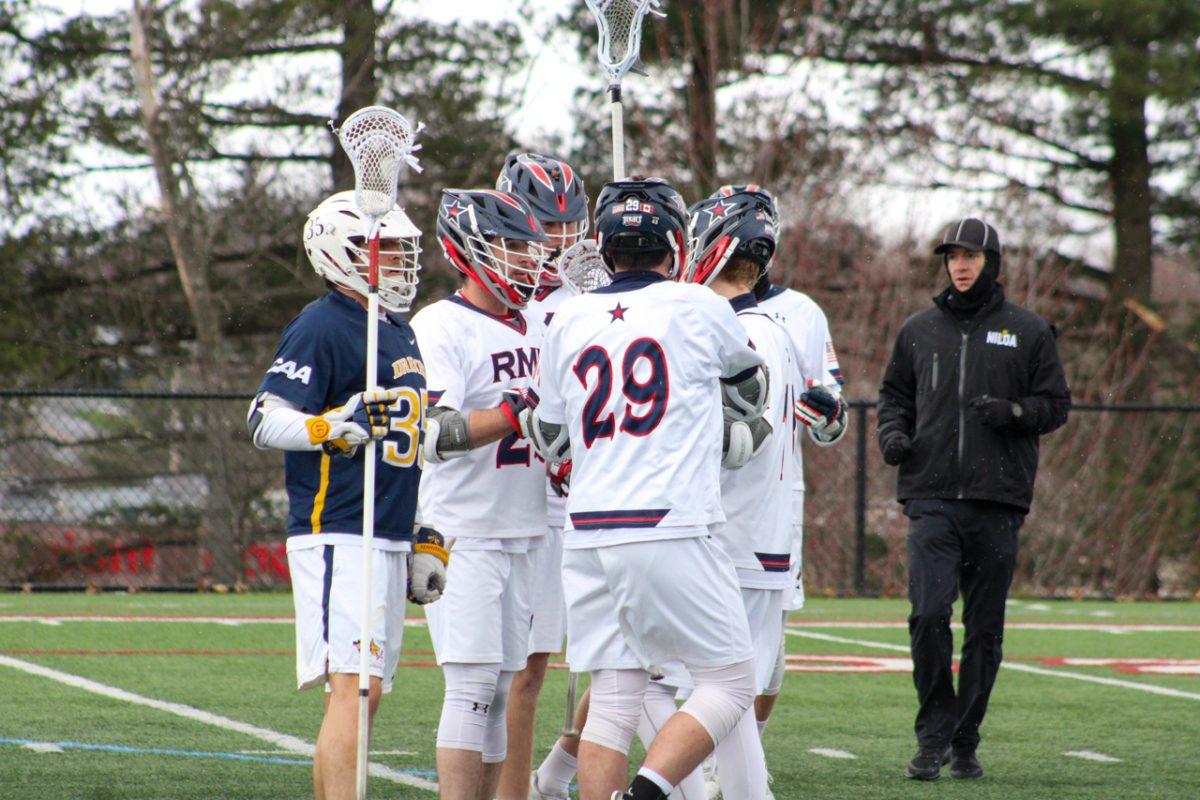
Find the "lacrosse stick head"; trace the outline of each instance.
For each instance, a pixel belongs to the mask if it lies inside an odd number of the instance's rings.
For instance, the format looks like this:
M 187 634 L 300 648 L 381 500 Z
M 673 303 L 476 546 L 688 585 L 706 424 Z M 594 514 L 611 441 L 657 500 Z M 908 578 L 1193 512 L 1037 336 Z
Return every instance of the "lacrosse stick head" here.
M 401 169 L 406 165 L 420 172 L 419 163 L 413 153 L 421 147 L 413 142 L 421 126 L 414 127 L 404 116 L 393 110 L 382 106 L 370 106 L 352 113 L 335 132 L 354 169 L 355 177 L 355 202 L 361 213 L 373 220 L 378 220 L 391 211 L 396 202 L 397 186 Z
M 645 16 L 652 13 L 660 17 L 666 16 L 658 10 L 660 4 L 659 0 L 586 0 L 589 9 L 596 19 L 599 31 L 599 41 L 598 52 L 599 60 L 612 86 L 619 86 L 623 77 L 638 62 L 643 20 Z
M 574 295 L 583 294 L 610 284 L 612 277 L 601 256 L 595 241 L 586 238 L 564 251 L 557 260 L 557 269 L 563 285 Z

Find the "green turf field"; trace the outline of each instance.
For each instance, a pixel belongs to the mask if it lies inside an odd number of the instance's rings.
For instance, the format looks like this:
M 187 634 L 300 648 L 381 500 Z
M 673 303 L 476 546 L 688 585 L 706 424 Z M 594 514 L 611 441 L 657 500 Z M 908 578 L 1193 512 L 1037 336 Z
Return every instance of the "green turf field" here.
M 816 599 L 798 614 L 787 643 L 792 668 L 764 740 L 777 799 L 793 798 L 1005 798 L 1195 800 L 1200 792 L 1200 604 L 1017 601 L 1010 605 L 1005 658 L 983 734 L 980 756 L 988 775 L 981 781 L 916 784 L 901 777 L 914 748 L 911 726 L 916 701 L 906 661 L 903 601 Z M 283 594 L 227 595 L 0 595 L 0 799 L 138 798 L 300 798 L 311 795 L 307 749 L 315 739 L 321 712 L 320 694 L 295 692 L 290 598 Z M 442 684 L 424 627 L 416 623 L 405 630 L 405 654 L 395 693 L 384 700 L 376 730 L 372 798 L 434 798 L 433 748 Z M 566 672 L 550 674 L 539 719 L 539 757 L 548 749 L 563 717 Z

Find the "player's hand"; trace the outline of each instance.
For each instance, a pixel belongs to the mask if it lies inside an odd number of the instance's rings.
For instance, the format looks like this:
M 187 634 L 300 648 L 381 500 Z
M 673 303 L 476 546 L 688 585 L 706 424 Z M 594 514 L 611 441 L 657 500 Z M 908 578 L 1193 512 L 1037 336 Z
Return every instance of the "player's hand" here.
M 383 439 L 388 433 L 392 408 L 399 398 L 399 389 L 375 389 L 354 394 L 345 404 L 322 415 L 312 417 L 306 422 L 310 443 L 321 446 L 329 455 L 353 456 L 359 446 L 372 439 Z
M 835 394 L 829 388 L 819 385 L 813 385 L 800 395 L 795 407 L 797 417 L 806 426 L 817 441 L 833 442 L 845 429 L 846 406 L 841 397 Z
M 423 449 L 425 460 L 430 463 L 439 463 L 464 456 L 472 449 L 472 443 L 468 433 L 466 417 L 463 413 L 455 409 L 438 406 L 432 406 L 426 409 L 424 428 Z
M 1019 417 L 1022 410 L 1020 405 L 1012 400 L 992 397 L 988 395 L 981 395 L 969 401 L 968 406 L 976 417 L 987 427 L 994 429 L 1001 429 L 1010 425 Z
M 446 585 L 446 569 L 449 557 L 442 535 L 432 528 L 419 526 L 414 530 L 413 551 L 408 558 L 408 586 L 407 597 L 410 602 L 419 605 L 425 605 L 437 601 L 441 597 Z
M 882 452 L 885 463 L 892 466 L 900 465 L 912 455 L 912 443 L 910 437 L 898 432 L 885 441 L 882 447 Z
M 500 407 L 512 425 L 515 432 L 519 438 L 530 438 L 530 427 L 533 411 L 537 408 L 538 400 L 536 392 L 530 388 L 506 389 L 502 394 L 502 401 Z
M 550 486 L 558 497 L 566 497 L 569 493 L 569 488 L 572 469 L 573 467 L 571 458 L 564 461 L 556 463 L 547 463 L 547 469 Z

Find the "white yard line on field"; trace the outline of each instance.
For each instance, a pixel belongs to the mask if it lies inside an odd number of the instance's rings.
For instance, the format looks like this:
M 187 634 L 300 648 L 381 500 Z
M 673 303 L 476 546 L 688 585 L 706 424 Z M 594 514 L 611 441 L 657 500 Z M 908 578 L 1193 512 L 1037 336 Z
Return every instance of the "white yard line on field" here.
M 1105 763 L 1119 763 L 1122 759 L 1091 751 L 1083 750 L 1078 751 L 1067 751 L 1062 754 L 1063 756 L 1079 758 L 1091 761 Z
M 829 758 L 845 760 L 851 760 L 858 758 L 853 754 L 844 750 L 828 748 L 810 748 L 808 752 L 825 757 Z
M 1002 668 L 1039 675 L 1071 679 L 1109 686 L 1132 689 L 1149 693 L 1178 698 L 1200 701 L 1200 694 L 1183 691 L 1167 687 L 1062 670 L 1045 668 L 1017 662 L 1006 661 L 1001 663 Z M 788 629 L 787 634 L 796 636 L 830 642 L 908 653 L 910 650 L 908 646 L 869 640 L 854 639 L 815 632 Z
M 4 666 L 109 698 L 147 707 L 220 728 L 260 739 L 288 753 L 312 757 L 316 746 L 300 738 L 219 715 L 179 703 L 164 701 L 140 695 L 75 675 L 6 656 L 0 654 L 0 666 Z M 371 776 L 433 792 L 437 792 L 437 784 L 421 778 L 405 774 L 378 763 L 371 763 L 368 770 Z

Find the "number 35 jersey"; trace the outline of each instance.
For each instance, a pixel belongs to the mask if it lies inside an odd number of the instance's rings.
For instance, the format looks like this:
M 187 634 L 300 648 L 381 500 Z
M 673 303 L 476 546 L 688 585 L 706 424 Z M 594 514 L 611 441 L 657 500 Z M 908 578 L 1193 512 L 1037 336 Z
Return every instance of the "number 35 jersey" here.
M 466 412 L 499 407 L 503 390 L 529 387 L 537 366 L 544 328 L 539 321 L 517 311 L 498 317 L 471 304 L 460 292 L 423 308 L 411 321 L 425 359 L 430 403 Z M 546 528 L 546 473 L 544 463 L 534 455 L 531 443 L 513 433 L 495 443 L 475 448 L 465 456 L 437 464 L 426 463 L 420 489 L 419 520 L 450 537 L 502 539 L 543 536 Z
M 273 363 L 257 391 L 271 393 L 291 403 L 307 414 L 316 415 L 344 404 L 354 394 L 364 390 L 367 312 L 354 300 L 337 292 L 331 292 L 305 307 L 286 327 Z M 410 326 L 402 317 L 390 314 L 378 324 L 378 385 L 383 388 L 400 388 L 399 409 L 387 437 L 376 445 L 375 538 L 380 549 L 407 549 L 411 539 L 420 477 L 419 440 L 424 411 L 425 375 L 421 357 Z M 289 499 L 288 550 L 345 541 L 346 535 L 362 536 L 364 447 L 353 457 L 333 457 L 318 451 L 289 451 L 285 453 L 285 483 Z
M 547 331 L 539 377 L 539 419 L 569 426 L 573 464 L 564 547 L 577 548 L 695 535 L 696 528 L 723 521 L 720 490 L 722 415 L 719 382 L 763 364 L 728 302 L 703 286 L 672 282 L 652 272 L 619 273 L 610 286 L 564 301 Z

